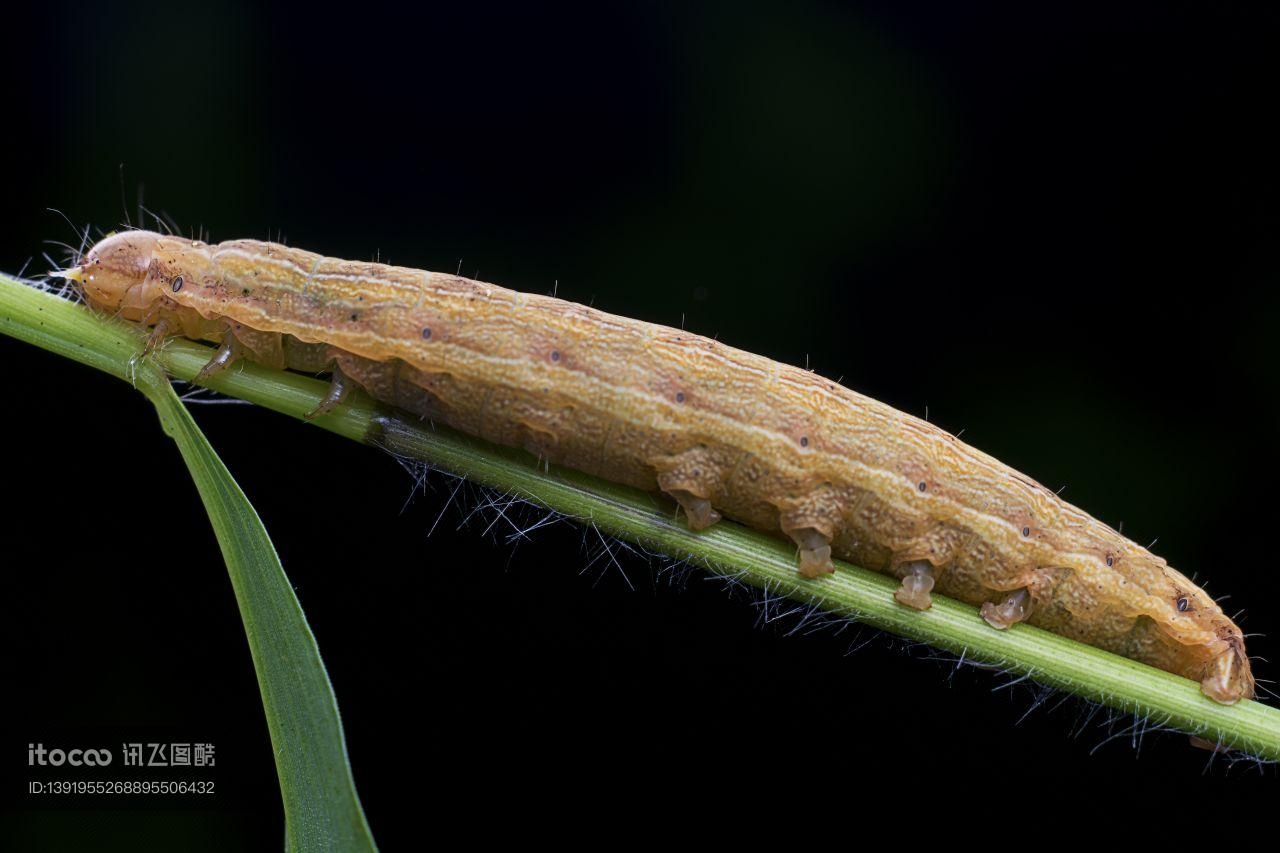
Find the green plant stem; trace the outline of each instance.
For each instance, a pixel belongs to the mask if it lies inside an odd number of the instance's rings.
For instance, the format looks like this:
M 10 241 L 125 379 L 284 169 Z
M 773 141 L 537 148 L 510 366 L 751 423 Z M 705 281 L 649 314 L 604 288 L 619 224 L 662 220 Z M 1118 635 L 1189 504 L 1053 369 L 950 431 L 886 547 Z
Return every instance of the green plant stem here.
M 285 818 L 287 850 L 373 851 L 375 846 L 352 779 L 336 701 L 314 637 L 262 522 L 182 403 L 161 366 L 153 360 L 140 360 L 142 337 L 128 324 L 101 321 L 86 309 L 0 276 L 0 331 L 77 360 L 132 382 L 155 406 L 165 433 L 174 439 L 192 475 L 219 542 L 240 611 L 259 684 L 279 778 Z
M 1006 631 L 993 631 L 970 606 L 935 595 L 933 608 L 923 613 L 898 606 L 891 595 L 897 584 L 889 577 L 840 562 L 834 575 L 817 580 L 804 580 L 795 572 L 793 548 L 776 539 L 725 521 L 697 534 L 675 522 L 670 508 L 651 495 L 562 468 L 547 470 L 524 452 L 494 446 L 440 427 L 424 427 L 358 394 L 356 399 L 313 423 L 343 436 L 382 447 L 546 507 L 618 537 L 780 595 L 1009 671 L 1125 712 L 1270 760 L 1280 760 L 1280 710 L 1249 700 L 1226 707 L 1203 696 L 1195 682 L 1021 623 Z M 139 332 L 120 323 L 104 323 L 87 310 L 17 284 L 0 282 L 0 330 L 121 376 L 139 349 Z M 328 383 L 243 363 L 208 382 L 215 390 L 299 418 L 322 398 Z M 171 340 L 156 357 L 172 376 L 190 381 L 211 356 L 210 348 L 184 340 Z M 57 334 L 32 330 L 33 322 L 56 314 L 61 319 Z

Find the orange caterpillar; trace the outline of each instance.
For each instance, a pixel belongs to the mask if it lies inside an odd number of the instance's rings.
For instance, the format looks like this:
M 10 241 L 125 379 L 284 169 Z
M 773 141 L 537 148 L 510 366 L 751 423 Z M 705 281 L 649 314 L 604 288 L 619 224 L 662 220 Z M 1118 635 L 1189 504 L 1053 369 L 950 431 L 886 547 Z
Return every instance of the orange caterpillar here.
M 242 240 L 213 244 L 133 230 L 101 240 L 64 276 L 79 283 L 92 307 L 155 327 L 152 344 L 176 333 L 222 345 L 201 376 L 243 357 L 277 368 L 332 373 L 332 389 L 315 416 L 337 405 L 353 382 L 385 402 L 493 442 L 524 448 L 555 463 L 643 489 L 660 489 L 680 504 L 692 529 L 703 529 L 725 516 L 761 530 L 786 535 L 798 545 L 800 574 L 812 578 L 833 571 L 832 555 L 901 579 L 895 598 L 906 607 L 926 609 L 932 589 L 977 606 L 995 629 L 1023 621 L 1198 681 L 1206 695 L 1227 705 L 1253 696 L 1254 684 L 1241 632 L 1206 593 L 1154 555 L 1033 481 L 930 424 L 812 374 L 683 331 L 616 316 L 555 298 L 522 293 L 452 275 L 330 258 L 272 243 Z

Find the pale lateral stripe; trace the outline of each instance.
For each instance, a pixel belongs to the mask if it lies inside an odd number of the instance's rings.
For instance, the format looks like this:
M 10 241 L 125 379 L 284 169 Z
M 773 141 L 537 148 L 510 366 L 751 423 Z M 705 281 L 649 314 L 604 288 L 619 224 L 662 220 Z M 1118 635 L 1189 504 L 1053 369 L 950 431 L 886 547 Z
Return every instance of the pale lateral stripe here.
M 302 290 L 305 294 L 314 277 L 317 290 L 334 281 L 358 285 L 366 281 L 398 291 L 411 291 L 419 297 L 414 307 L 420 307 L 429 295 L 458 300 L 466 298 L 455 289 L 430 284 L 435 272 L 396 267 L 397 271 L 423 276 L 422 286 L 414 287 L 388 276 L 329 273 L 312 275 L 328 258 L 319 256 L 312 271 L 307 271 L 292 259 L 293 249 L 269 243 L 266 251 L 250 252 L 238 247 L 207 247 L 215 264 L 224 256 L 238 258 L 251 266 L 265 263 L 304 281 Z M 899 432 L 904 429 L 901 414 L 887 405 L 833 382 L 836 392 L 821 383 L 815 387 L 779 373 L 784 364 L 728 347 L 734 355 L 746 355 L 747 359 L 736 359 L 712 348 L 698 347 L 699 356 L 733 370 L 747 371 L 771 384 L 779 381 L 804 392 L 816 392 L 827 404 L 852 402 L 886 416 L 886 426 Z M 1060 561 L 1065 556 L 1105 564 L 1105 560 L 1090 552 L 1061 552 L 1037 541 L 1024 541 L 1019 528 L 1003 516 L 984 512 L 950 497 L 934 494 L 926 499 L 947 505 L 952 511 L 950 517 L 973 527 L 1005 529 L 1007 547 L 1048 551 Z M 575 384 L 582 387 L 577 402 L 609 410 L 617 417 L 618 408 L 598 405 L 603 396 L 614 402 L 643 400 L 647 405 L 635 407 L 641 412 L 664 415 L 674 407 L 665 397 L 637 388 L 624 388 L 579 373 L 574 374 Z M 439 344 L 438 349 L 453 348 L 466 353 L 458 362 L 478 361 L 491 369 L 473 373 L 488 382 L 496 373 L 508 379 L 511 387 L 521 388 L 540 379 L 541 374 L 529 371 L 528 360 L 494 356 L 452 344 Z M 877 468 L 852 458 L 815 450 L 803 455 L 830 465 L 851 467 L 867 479 L 899 485 L 896 489 L 913 500 L 892 500 L 896 507 L 910 509 L 912 502 L 921 500 L 910 477 L 889 469 Z M 793 437 L 712 412 L 698 409 L 698 416 L 741 438 L 750 438 L 798 453 Z M 468 294 L 491 302 L 496 290 L 510 295 L 518 309 L 549 298 L 454 277 L 480 287 Z M 610 322 L 610 315 L 588 307 L 592 314 L 582 314 L 584 326 L 600 326 L 623 332 L 632 331 L 633 325 Z M 989 469 L 993 463 L 1007 468 L 984 452 L 958 441 L 951 446 L 971 461 Z M 645 322 L 646 347 L 679 343 L 664 337 L 672 331 L 666 327 Z M 1061 518 L 1086 523 L 1094 518 L 1059 501 L 1055 507 Z M 319 341 L 332 332 L 322 324 L 301 322 L 295 317 L 289 323 L 313 333 Z M 264 325 L 276 325 L 264 309 L 255 311 Z M 642 417 L 635 417 L 625 420 L 632 427 L 647 425 Z M 747 360 L 768 365 L 764 371 Z M 676 424 L 664 417 L 670 429 Z M 342 335 L 358 339 L 359 335 Z

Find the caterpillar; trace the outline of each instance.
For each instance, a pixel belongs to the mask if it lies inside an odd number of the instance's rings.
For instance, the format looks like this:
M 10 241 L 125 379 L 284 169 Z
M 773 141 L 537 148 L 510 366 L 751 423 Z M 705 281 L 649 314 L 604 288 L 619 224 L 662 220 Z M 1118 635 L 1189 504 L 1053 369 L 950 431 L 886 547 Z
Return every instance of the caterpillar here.
M 975 605 L 994 630 L 1024 622 L 1198 681 L 1204 694 L 1225 705 L 1255 695 L 1243 634 L 1211 597 L 1167 563 L 1038 483 L 933 425 L 810 372 L 735 349 L 697 334 L 613 315 L 553 297 L 523 293 L 453 275 L 333 258 L 269 242 L 234 240 L 215 244 L 145 231 L 127 231 L 105 237 L 60 275 L 77 283 L 92 308 L 154 327 L 147 348 L 174 334 L 219 344 L 197 381 L 244 357 L 271 367 L 331 374 L 330 391 L 311 416 L 323 416 L 357 386 L 384 402 L 491 442 L 523 448 L 548 461 L 671 497 L 696 531 L 727 518 L 794 541 L 800 574 L 813 579 L 834 571 L 833 556 L 899 578 L 895 598 L 904 608 L 928 609 L 933 591 Z

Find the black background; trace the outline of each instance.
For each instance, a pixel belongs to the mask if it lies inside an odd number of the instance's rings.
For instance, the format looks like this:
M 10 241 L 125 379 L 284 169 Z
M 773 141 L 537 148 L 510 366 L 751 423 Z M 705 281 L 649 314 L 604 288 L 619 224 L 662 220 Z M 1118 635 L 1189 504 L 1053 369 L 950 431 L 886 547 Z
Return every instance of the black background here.
M 817 371 L 954 431 L 1132 536 L 1246 611 L 1244 629 L 1274 636 L 1280 624 L 1271 536 L 1280 384 L 1276 354 L 1276 21 L 1272 15 L 1137 5 L 963 6 L 780 4 L 497 5 L 273 7 L 221 3 L 83 8 L 53 4 L 20 13 L 1 59 L 7 132 L 0 269 L 42 271 L 43 240 L 79 241 L 66 221 L 112 229 L 138 201 L 216 239 L 270 236 L 328 254 L 453 271 L 687 329 Z M 376 837 L 391 850 L 450 828 L 480 840 L 504 829 L 544 838 L 664 835 L 686 820 L 716 831 L 906 823 L 929 811 L 998 816 L 1018 797 L 1189 800 L 1209 813 L 1273 782 L 1274 770 L 1216 764 L 1175 735 L 1109 742 L 1098 717 L 1073 738 L 1082 705 L 1030 712 L 1035 693 L 992 673 L 964 671 L 870 631 L 786 637 L 788 622 L 759 626 L 760 605 L 693 574 L 673 580 L 635 557 L 622 560 L 633 592 L 590 533 L 562 524 L 513 547 L 472 490 L 437 477 L 411 501 L 412 481 L 391 458 L 263 410 L 219 405 L 194 414 L 265 520 L 318 638 L 342 708 L 355 775 Z M 218 549 L 184 468 L 145 401 L 123 383 L 5 338 L 3 428 L 7 454 L 3 617 L 5 806 L 21 810 L 26 746 L 163 731 L 216 742 L 222 795 L 203 809 L 8 813 L 26 848 L 277 849 L 283 832 L 270 748 L 247 647 Z M 1250 649 L 1274 657 L 1273 636 L 1260 636 Z

